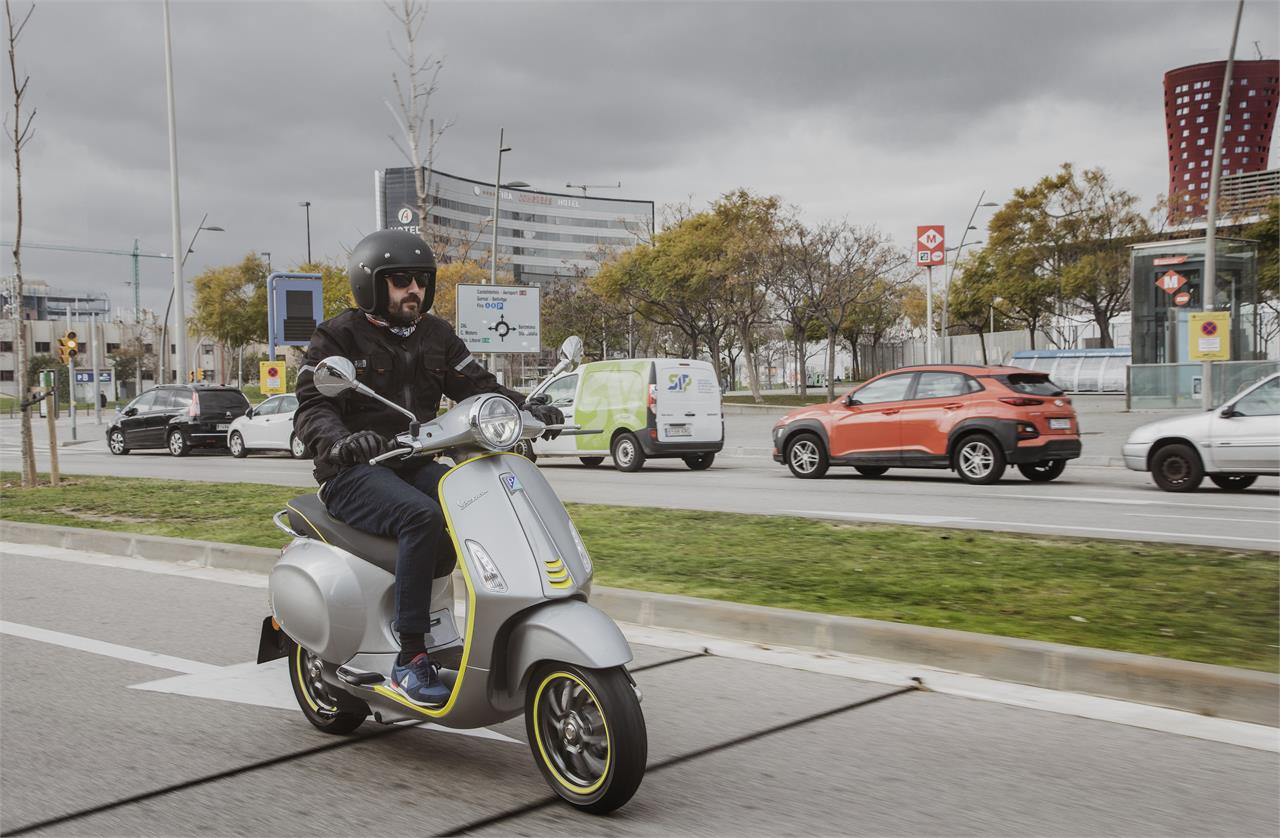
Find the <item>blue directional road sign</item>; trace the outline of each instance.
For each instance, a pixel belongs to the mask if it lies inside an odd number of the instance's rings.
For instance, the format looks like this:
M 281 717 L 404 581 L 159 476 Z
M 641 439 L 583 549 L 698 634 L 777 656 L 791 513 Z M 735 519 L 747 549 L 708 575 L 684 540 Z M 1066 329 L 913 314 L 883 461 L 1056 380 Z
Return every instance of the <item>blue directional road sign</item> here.
M 320 274 L 277 273 L 268 276 L 269 357 L 274 360 L 276 347 L 285 345 L 306 346 L 322 317 L 323 305 L 323 288 Z
M 77 371 L 75 374 L 75 379 L 76 383 L 93 383 L 94 375 L 92 371 Z

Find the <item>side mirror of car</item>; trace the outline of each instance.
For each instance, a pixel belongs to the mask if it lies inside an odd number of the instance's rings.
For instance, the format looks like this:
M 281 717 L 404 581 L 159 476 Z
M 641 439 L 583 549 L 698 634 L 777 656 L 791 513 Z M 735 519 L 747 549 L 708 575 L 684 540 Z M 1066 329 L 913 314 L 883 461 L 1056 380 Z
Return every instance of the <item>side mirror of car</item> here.
M 550 403 L 550 397 L 545 393 L 539 393 L 527 399 L 527 405 L 546 405 Z
M 123 416 L 128 417 L 132 417 L 138 414 L 138 409 L 134 407 L 129 407 L 123 411 Z
M 254 415 L 254 409 L 249 407 L 244 414 L 245 418 L 252 419 Z
M 857 406 L 863 404 L 856 397 L 852 395 L 847 396 L 844 401 L 845 405 L 850 407 Z
M 1219 414 L 1223 418 L 1230 419 L 1243 414 L 1236 412 L 1232 406 L 1229 406 L 1222 409 Z

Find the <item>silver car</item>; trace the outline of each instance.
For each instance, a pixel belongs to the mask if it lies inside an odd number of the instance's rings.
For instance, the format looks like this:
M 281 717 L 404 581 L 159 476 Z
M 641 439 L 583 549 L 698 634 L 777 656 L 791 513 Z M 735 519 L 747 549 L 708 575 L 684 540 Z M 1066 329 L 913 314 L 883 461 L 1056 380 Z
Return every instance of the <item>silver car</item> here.
M 1275 373 L 1247 388 L 1227 403 L 1208 412 L 1156 421 L 1135 429 L 1122 449 L 1126 466 L 1135 471 L 1150 471 L 1156 484 L 1165 491 L 1188 492 L 1196 490 L 1206 476 L 1222 490 L 1241 491 L 1252 485 L 1259 475 L 1280 475 L 1280 373 Z

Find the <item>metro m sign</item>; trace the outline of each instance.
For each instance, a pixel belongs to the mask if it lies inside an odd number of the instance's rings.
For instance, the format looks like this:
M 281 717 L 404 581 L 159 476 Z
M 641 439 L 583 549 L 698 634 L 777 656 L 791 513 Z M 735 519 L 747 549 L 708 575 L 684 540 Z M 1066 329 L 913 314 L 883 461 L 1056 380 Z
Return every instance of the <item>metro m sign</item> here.
M 945 241 L 943 225 L 926 225 L 917 227 L 917 239 L 916 252 L 917 264 L 923 266 L 943 265 L 945 261 Z

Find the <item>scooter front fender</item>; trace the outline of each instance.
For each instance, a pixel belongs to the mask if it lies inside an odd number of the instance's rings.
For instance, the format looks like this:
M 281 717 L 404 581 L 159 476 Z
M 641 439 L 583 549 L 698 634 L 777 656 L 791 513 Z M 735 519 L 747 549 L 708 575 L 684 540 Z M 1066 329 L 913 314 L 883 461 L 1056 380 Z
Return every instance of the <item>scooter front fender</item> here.
M 515 618 L 509 635 L 507 677 L 506 682 L 513 696 L 520 696 L 533 668 L 542 661 L 553 661 L 571 664 L 590 669 L 605 669 L 623 665 L 631 661 L 633 657 L 629 644 L 613 620 L 597 608 L 577 599 L 565 599 L 551 602 L 524 612 Z

